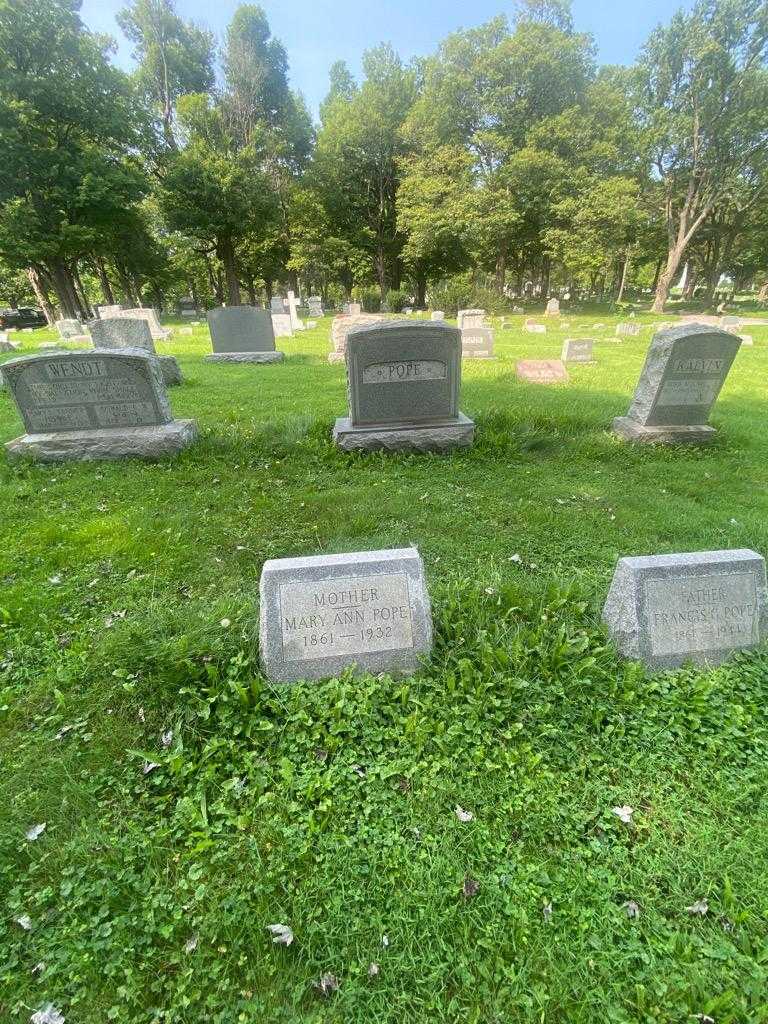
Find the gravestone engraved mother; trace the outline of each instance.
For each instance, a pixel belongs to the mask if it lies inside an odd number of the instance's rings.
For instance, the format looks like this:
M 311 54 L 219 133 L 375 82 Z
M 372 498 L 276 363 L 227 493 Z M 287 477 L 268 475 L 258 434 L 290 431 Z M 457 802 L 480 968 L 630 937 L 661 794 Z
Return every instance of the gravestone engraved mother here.
M 124 349 L 117 352 L 63 352 L 11 360 L 3 364 L 3 376 L 21 414 L 27 433 L 4 445 L 10 459 L 26 456 L 39 461 L 80 461 L 140 457 L 155 458 L 177 453 L 197 439 L 195 420 L 173 420 L 158 360 L 146 351 L 138 349 Z
M 285 357 L 283 352 L 275 351 L 275 339 L 270 312 L 247 305 L 220 307 L 208 311 L 207 316 L 214 352 L 204 358 L 206 362 L 230 362 L 271 363 L 283 361 Z
M 686 324 L 657 332 L 649 348 L 634 398 L 627 415 L 613 420 L 613 431 L 630 442 L 671 444 L 682 443 L 708 443 L 717 433 L 708 423 L 709 414 L 718 396 L 741 344 L 740 338 L 728 332 L 704 324 Z
M 415 548 L 407 548 L 342 554 L 268 560 L 263 567 L 260 585 L 260 625 L 259 646 L 267 678 L 276 682 L 319 679 L 336 675 L 354 665 L 357 671 L 400 674 L 414 672 L 432 647 L 431 611 L 421 558 Z
M 441 451 L 471 446 L 474 435 L 474 423 L 458 410 L 461 374 L 461 332 L 443 322 L 396 320 L 352 329 L 348 334 L 346 355 L 348 384 L 349 416 L 337 419 L 333 434 L 336 444 L 344 450 Z

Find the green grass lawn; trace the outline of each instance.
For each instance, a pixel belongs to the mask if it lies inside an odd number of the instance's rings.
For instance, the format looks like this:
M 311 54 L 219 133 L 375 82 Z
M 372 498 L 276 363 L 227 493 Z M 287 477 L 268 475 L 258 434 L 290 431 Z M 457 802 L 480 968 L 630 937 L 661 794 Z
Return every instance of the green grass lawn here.
M 330 318 L 311 331 L 279 342 L 287 362 L 269 366 L 206 364 L 207 327 L 157 346 L 178 356 L 187 383 L 169 393 L 176 416 L 197 418 L 202 440 L 174 461 L 8 467 L 1 458 L 0 642 L 0 1022 L 23 1021 L 49 1001 L 73 1024 L 305 1024 L 692 1022 L 768 1022 L 768 651 L 739 656 L 717 670 L 650 675 L 617 659 L 600 624 L 600 612 L 618 556 L 747 546 L 768 554 L 767 327 L 747 328 L 756 346 L 741 350 L 712 418 L 720 437 L 709 450 L 626 447 L 609 433 L 611 419 L 627 410 L 652 332 L 613 343 L 614 317 L 591 314 L 545 336 L 496 330 L 496 361 L 464 362 L 461 409 L 478 423 L 474 448 L 447 456 L 342 455 L 329 441 L 334 418 L 346 412 L 344 366 L 328 364 Z M 437 634 L 432 662 L 408 681 L 371 676 L 280 688 L 264 681 L 257 660 L 257 592 L 266 558 L 411 545 L 425 560 Z M 571 368 L 568 387 L 525 386 L 514 379 L 517 358 L 557 358 L 565 336 L 595 336 L 597 365 Z M 0 440 L 23 432 L 10 397 L 0 392 Z M 294 944 L 273 946 L 267 924 L 289 924 Z M 313 984 L 326 972 L 338 978 L 339 990 L 323 996 Z M 624 803 L 636 809 L 628 826 L 611 811 Z M 50 332 L 20 335 L 27 353 Z M 44 821 L 47 829 L 32 843 L 24 833 Z M 687 911 L 706 900 L 706 915 Z

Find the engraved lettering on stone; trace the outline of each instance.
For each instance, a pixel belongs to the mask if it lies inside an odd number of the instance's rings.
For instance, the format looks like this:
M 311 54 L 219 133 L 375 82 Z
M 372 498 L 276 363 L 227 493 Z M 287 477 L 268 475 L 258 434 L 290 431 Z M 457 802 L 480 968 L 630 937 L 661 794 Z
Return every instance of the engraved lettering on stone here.
M 720 388 L 720 380 L 708 380 L 700 381 L 687 379 L 682 380 L 666 380 L 662 386 L 657 402 L 657 406 L 689 406 L 710 405 L 716 398 Z
M 364 368 L 362 380 L 366 384 L 391 383 L 427 380 L 438 380 L 445 379 L 447 372 L 446 364 L 442 361 L 430 360 L 407 360 L 369 364 Z
M 70 362 L 65 361 L 48 363 L 45 368 L 48 377 L 52 380 L 98 377 L 108 377 L 108 368 L 102 360 L 79 360 Z
M 140 401 L 143 396 L 142 389 L 130 380 L 121 378 L 103 379 L 96 380 L 68 381 L 57 381 L 49 384 L 33 382 L 27 385 L 32 396 L 42 403 L 53 405 L 81 402 Z
M 672 579 L 647 580 L 645 584 L 646 606 L 653 656 L 677 655 L 681 650 L 710 651 L 733 647 L 744 647 L 759 643 L 758 597 L 756 576 L 752 573 L 702 575 Z
M 79 405 L 59 408 L 44 408 L 28 411 L 27 416 L 31 430 L 41 433 L 66 429 L 87 429 L 91 426 L 87 408 Z
M 348 656 L 354 661 L 354 655 L 413 648 L 414 642 L 407 574 L 395 573 L 280 584 L 279 590 L 283 656 L 286 661 L 297 661 L 329 657 Z

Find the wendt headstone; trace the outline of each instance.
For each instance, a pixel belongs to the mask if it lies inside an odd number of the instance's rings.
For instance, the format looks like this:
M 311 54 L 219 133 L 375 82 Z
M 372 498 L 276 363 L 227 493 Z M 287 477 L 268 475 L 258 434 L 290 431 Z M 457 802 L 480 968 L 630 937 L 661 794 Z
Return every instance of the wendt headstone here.
M 412 674 L 432 649 L 431 608 L 421 559 L 415 547 L 353 553 L 267 560 L 263 567 L 260 584 L 260 655 L 267 677 L 274 682 L 316 680 L 337 675 L 353 666 L 357 672 Z
M 593 354 L 593 339 L 566 339 L 563 344 L 561 355 L 561 361 L 564 363 L 576 363 L 587 364 L 594 361 Z
M 118 317 L 95 319 L 89 325 L 94 348 L 98 350 L 119 350 L 127 348 L 139 348 L 156 355 L 155 347 L 147 321 L 143 319 L 134 319 Z M 181 384 L 183 379 L 179 366 L 175 357 L 168 355 L 157 356 L 160 363 L 164 384 L 170 386 Z
M 260 363 L 270 363 L 279 362 L 284 359 L 284 353 L 275 350 L 275 337 L 272 324 L 273 318 L 268 311 L 245 305 L 237 306 L 219 307 L 208 311 L 207 316 L 211 337 L 213 352 L 205 357 L 205 361 L 215 362 Z
M 519 381 L 544 384 L 559 383 L 567 383 L 569 379 L 566 369 L 561 360 L 521 360 L 516 363 L 516 374 Z
M 346 354 L 350 416 L 337 419 L 334 430 L 334 441 L 344 450 L 437 451 L 471 446 L 474 434 L 474 423 L 459 411 L 461 368 L 461 339 L 459 330 L 444 323 L 389 321 L 355 328 L 348 333 Z
M 717 431 L 707 423 L 709 416 L 741 344 L 737 336 L 714 327 L 700 324 L 685 324 L 656 333 L 649 348 L 634 398 L 626 416 L 614 419 L 613 431 L 631 442 L 680 443 L 705 443 L 712 440 Z
M 602 617 L 623 657 L 642 661 L 651 669 L 675 668 L 690 660 L 697 664 L 719 664 L 735 651 L 756 647 L 768 634 L 768 599 L 764 558 L 748 548 L 704 552 L 621 558 L 617 565 Z
M 142 349 L 123 349 L 119 351 L 62 352 L 11 360 L 3 365 L 3 376 L 21 414 L 27 433 L 4 445 L 10 459 L 26 457 L 45 462 L 115 459 L 133 456 L 155 458 L 176 453 L 193 442 L 197 435 L 195 420 L 173 420 L 158 359 Z
M 462 358 L 477 358 L 490 359 L 494 358 L 493 346 L 494 342 L 494 334 L 492 329 L 487 327 L 465 327 L 461 329 L 462 352 Z

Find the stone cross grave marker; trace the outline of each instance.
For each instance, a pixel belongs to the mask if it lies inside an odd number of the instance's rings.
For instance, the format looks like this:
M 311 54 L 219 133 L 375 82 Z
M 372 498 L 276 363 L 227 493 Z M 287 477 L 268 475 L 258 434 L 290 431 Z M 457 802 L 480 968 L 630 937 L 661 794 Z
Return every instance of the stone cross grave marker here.
M 575 339 L 571 338 L 564 341 L 561 354 L 561 361 L 564 363 L 577 363 L 586 364 L 594 362 L 593 349 L 593 339 Z
M 94 348 L 98 350 L 119 350 L 127 348 L 135 348 L 142 349 L 156 355 L 155 347 L 147 321 L 143 319 L 135 319 L 119 317 L 99 318 L 90 322 L 89 327 Z M 175 357 L 169 355 L 157 356 L 160 363 L 164 384 L 170 386 L 181 384 L 183 380 L 180 368 Z
M 334 441 L 344 450 L 431 451 L 471 446 L 474 434 L 474 423 L 459 411 L 461 368 L 461 340 L 459 331 L 445 323 L 389 321 L 355 328 L 348 333 L 346 353 L 349 407 L 349 416 L 337 419 L 334 430 Z
M 690 660 L 697 664 L 719 664 L 735 651 L 757 646 L 768 634 L 768 599 L 764 559 L 754 551 L 742 549 L 621 558 L 617 565 L 603 614 L 603 619 L 622 656 L 640 661 L 653 670 L 675 668 Z
M 260 654 L 267 677 L 274 682 L 315 680 L 338 675 L 354 665 L 358 672 L 409 674 L 417 670 L 422 659 L 430 654 L 432 643 L 431 608 L 421 559 L 415 547 L 352 553 L 268 560 L 264 565 L 260 585 Z
M 176 453 L 193 442 L 197 435 L 195 420 L 173 420 L 158 360 L 144 349 L 124 349 L 117 351 L 62 352 L 11 360 L 3 365 L 3 376 L 22 417 L 27 433 L 5 445 L 9 459 L 26 457 L 45 462 L 114 459 L 133 456 L 155 458 Z
M 521 360 L 516 363 L 516 373 L 518 380 L 531 383 L 549 384 L 556 383 L 567 383 L 569 379 L 566 369 L 561 360 Z
M 475 358 L 490 359 L 494 358 L 494 333 L 492 329 L 487 327 L 465 327 L 461 330 L 462 352 L 462 358 Z
M 739 337 L 714 327 L 700 324 L 685 324 L 655 333 L 647 353 L 645 364 L 627 415 L 614 420 L 613 431 L 631 442 L 680 443 L 706 443 L 714 438 L 716 430 L 708 424 L 709 416 L 741 344 Z
M 287 294 L 289 314 L 291 327 L 293 331 L 303 331 L 305 328 L 304 324 L 300 319 L 298 315 L 298 306 L 294 292 L 289 290 Z
M 213 352 L 205 357 L 205 361 L 213 362 L 258 363 L 274 363 L 284 360 L 284 353 L 275 350 L 274 317 L 267 311 L 247 305 L 214 308 L 208 311 L 207 316 L 211 337 Z

